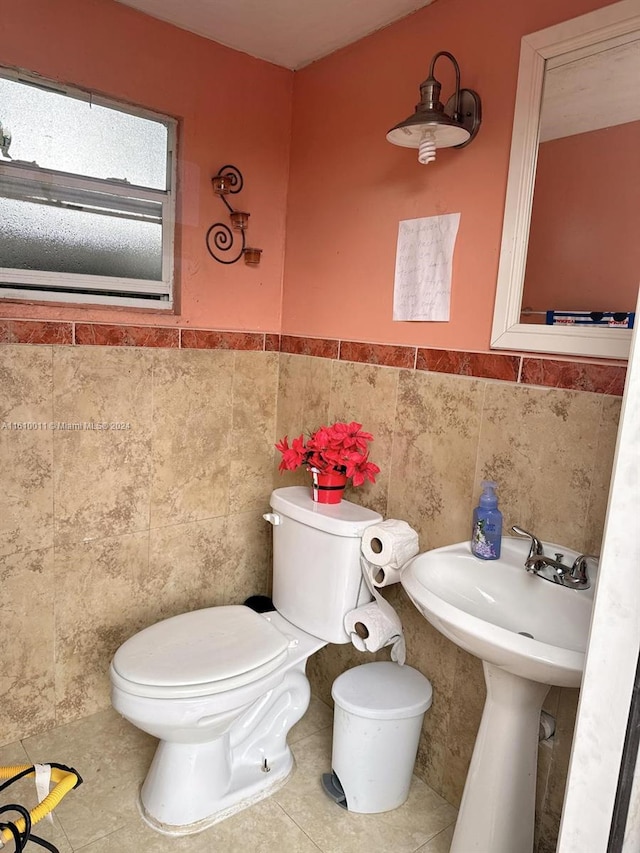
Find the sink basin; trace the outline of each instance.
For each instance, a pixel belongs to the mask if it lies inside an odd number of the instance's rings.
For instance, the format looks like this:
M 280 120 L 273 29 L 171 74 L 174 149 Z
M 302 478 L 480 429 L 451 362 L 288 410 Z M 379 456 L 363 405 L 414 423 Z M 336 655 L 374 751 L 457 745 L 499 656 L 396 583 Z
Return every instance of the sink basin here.
M 482 561 L 472 554 L 468 542 L 448 546 L 418 555 L 406 564 L 402 574 L 402 584 L 412 601 L 430 623 L 453 642 L 472 654 L 518 676 L 549 685 L 578 687 L 581 681 L 593 600 L 594 576 L 591 564 L 591 587 L 587 590 L 574 590 L 545 580 L 524 570 L 524 564 L 529 552 L 529 541 L 503 538 L 500 560 Z M 544 543 L 544 553 L 550 556 L 563 552 L 565 563 L 571 566 L 578 553 L 552 543 Z
M 529 553 L 529 541 L 503 537 L 500 560 L 485 561 L 474 557 L 467 541 L 414 556 L 402 569 L 401 584 L 417 608 L 435 628 L 451 641 L 482 660 L 487 692 L 487 696 L 450 849 L 451 853 L 532 853 L 534 840 L 535 790 L 540 712 L 550 685 L 579 687 L 583 673 L 595 583 L 595 566 L 590 565 L 591 588 L 584 590 L 571 589 L 526 572 L 524 565 Z M 578 553 L 558 545 L 544 542 L 544 555 L 564 554 L 563 562 L 571 567 Z

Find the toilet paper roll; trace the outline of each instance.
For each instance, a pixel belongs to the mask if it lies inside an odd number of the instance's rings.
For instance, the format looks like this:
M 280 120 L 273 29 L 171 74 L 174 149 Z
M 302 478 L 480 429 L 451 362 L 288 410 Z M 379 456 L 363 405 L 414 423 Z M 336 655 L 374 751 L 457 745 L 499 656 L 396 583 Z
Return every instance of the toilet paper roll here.
M 394 584 L 400 582 L 401 574 L 401 569 L 388 566 L 376 566 L 372 565 L 372 584 L 377 588 L 383 588 Z
M 345 629 L 350 636 L 353 646 L 361 651 L 375 652 L 387 646 L 391 646 L 391 659 L 403 665 L 406 657 L 405 643 L 401 623 L 394 610 L 388 604 L 391 614 L 383 611 L 378 600 L 367 605 L 357 608 L 346 615 L 344 623 Z
M 362 553 L 367 561 L 383 571 L 374 575 L 373 582 L 376 587 L 383 587 L 399 581 L 401 568 L 408 560 L 419 552 L 419 541 L 417 532 L 404 520 L 389 519 L 378 524 L 371 525 L 364 531 L 361 547 Z
M 382 598 L 378 590 L 393 583 L 399 582 L 400 577 L 400 571 L 394 568 L 387 566 L 379 566 L 372 563 L 363 555 L 361 555 L 361 570 L 367 587 L 375 599 Z
M 344 624 L 354 646 L 360 650 L 376 651 L 385 646 L 392 645 L 391 658 L 402 666 L 406 661 L 406 648 L 401 621 L 394 609 L 373 583 L 373 577 L 379 567 L 373 565 L 362 554 L 360 558 L 362 576 L 366 586 L 374 601 L 350 612 L 345 617 Z

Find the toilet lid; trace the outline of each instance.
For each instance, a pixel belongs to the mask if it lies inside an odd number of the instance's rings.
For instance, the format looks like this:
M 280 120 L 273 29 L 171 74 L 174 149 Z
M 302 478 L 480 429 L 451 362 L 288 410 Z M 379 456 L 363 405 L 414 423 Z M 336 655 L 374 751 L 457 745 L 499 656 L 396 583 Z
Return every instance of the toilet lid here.
M 117 651 L 112 662 L 112 668 L 118 676 L 141 689 L 134 691 L 140 695 L 162 692 L 164 687 L 181 695 L 198 695 L 202 692 L 218 692 L 215 685 L 219 683 L 222 690 L 248 683 L 276 669 L 284 659 L 289 645 L 289 639 L 266 619 L 246 606 L 235 606 L 212 607 L 175 616 L 144 629 L 125 642 Z

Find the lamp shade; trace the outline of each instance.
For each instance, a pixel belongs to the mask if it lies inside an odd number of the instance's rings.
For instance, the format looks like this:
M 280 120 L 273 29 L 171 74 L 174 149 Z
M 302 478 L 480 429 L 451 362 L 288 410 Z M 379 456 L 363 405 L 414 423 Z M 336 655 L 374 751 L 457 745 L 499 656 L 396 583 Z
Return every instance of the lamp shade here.
M 471 134 L 463 125 L 459 118 L 459 83 L 457 87 L 456 94 L 452 100 L 452 115 L 448 114 L 440 100 L 441 85 L 431 72 L 429 76 L 420 86 L 420 103 L 416 105 L 415 113 L 391 129 L 387 135 L 387 140 L 393 144 L 405 147 L 418 148 L 426 134 L 430 134 L 436 147 L 442 148 L 462 145 L 470 139 Z
M 463 144 L 469 140 L 471 135 L 469 131 L 458 123 L 450 119 L 444 114 L 432 117 L 424 113 L 416 113 L 397 125 L 388 132 L 386 137 L 389 142 L 399 146 L 411 148 L 419 148 L 426 131 L 430 131 L 434 134 L 436 147 L 441 148 L 452 147 Z

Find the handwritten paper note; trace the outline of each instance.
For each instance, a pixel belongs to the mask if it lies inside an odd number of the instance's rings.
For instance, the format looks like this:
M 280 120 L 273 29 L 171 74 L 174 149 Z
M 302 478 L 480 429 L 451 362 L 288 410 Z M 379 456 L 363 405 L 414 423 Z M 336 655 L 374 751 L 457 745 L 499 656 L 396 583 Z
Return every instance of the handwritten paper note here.
M 399 221 L 394 288 L 393 321 L 448 321 L 450 312 L 451 276 L 453 252 L 460 219 L 459 213 Z

